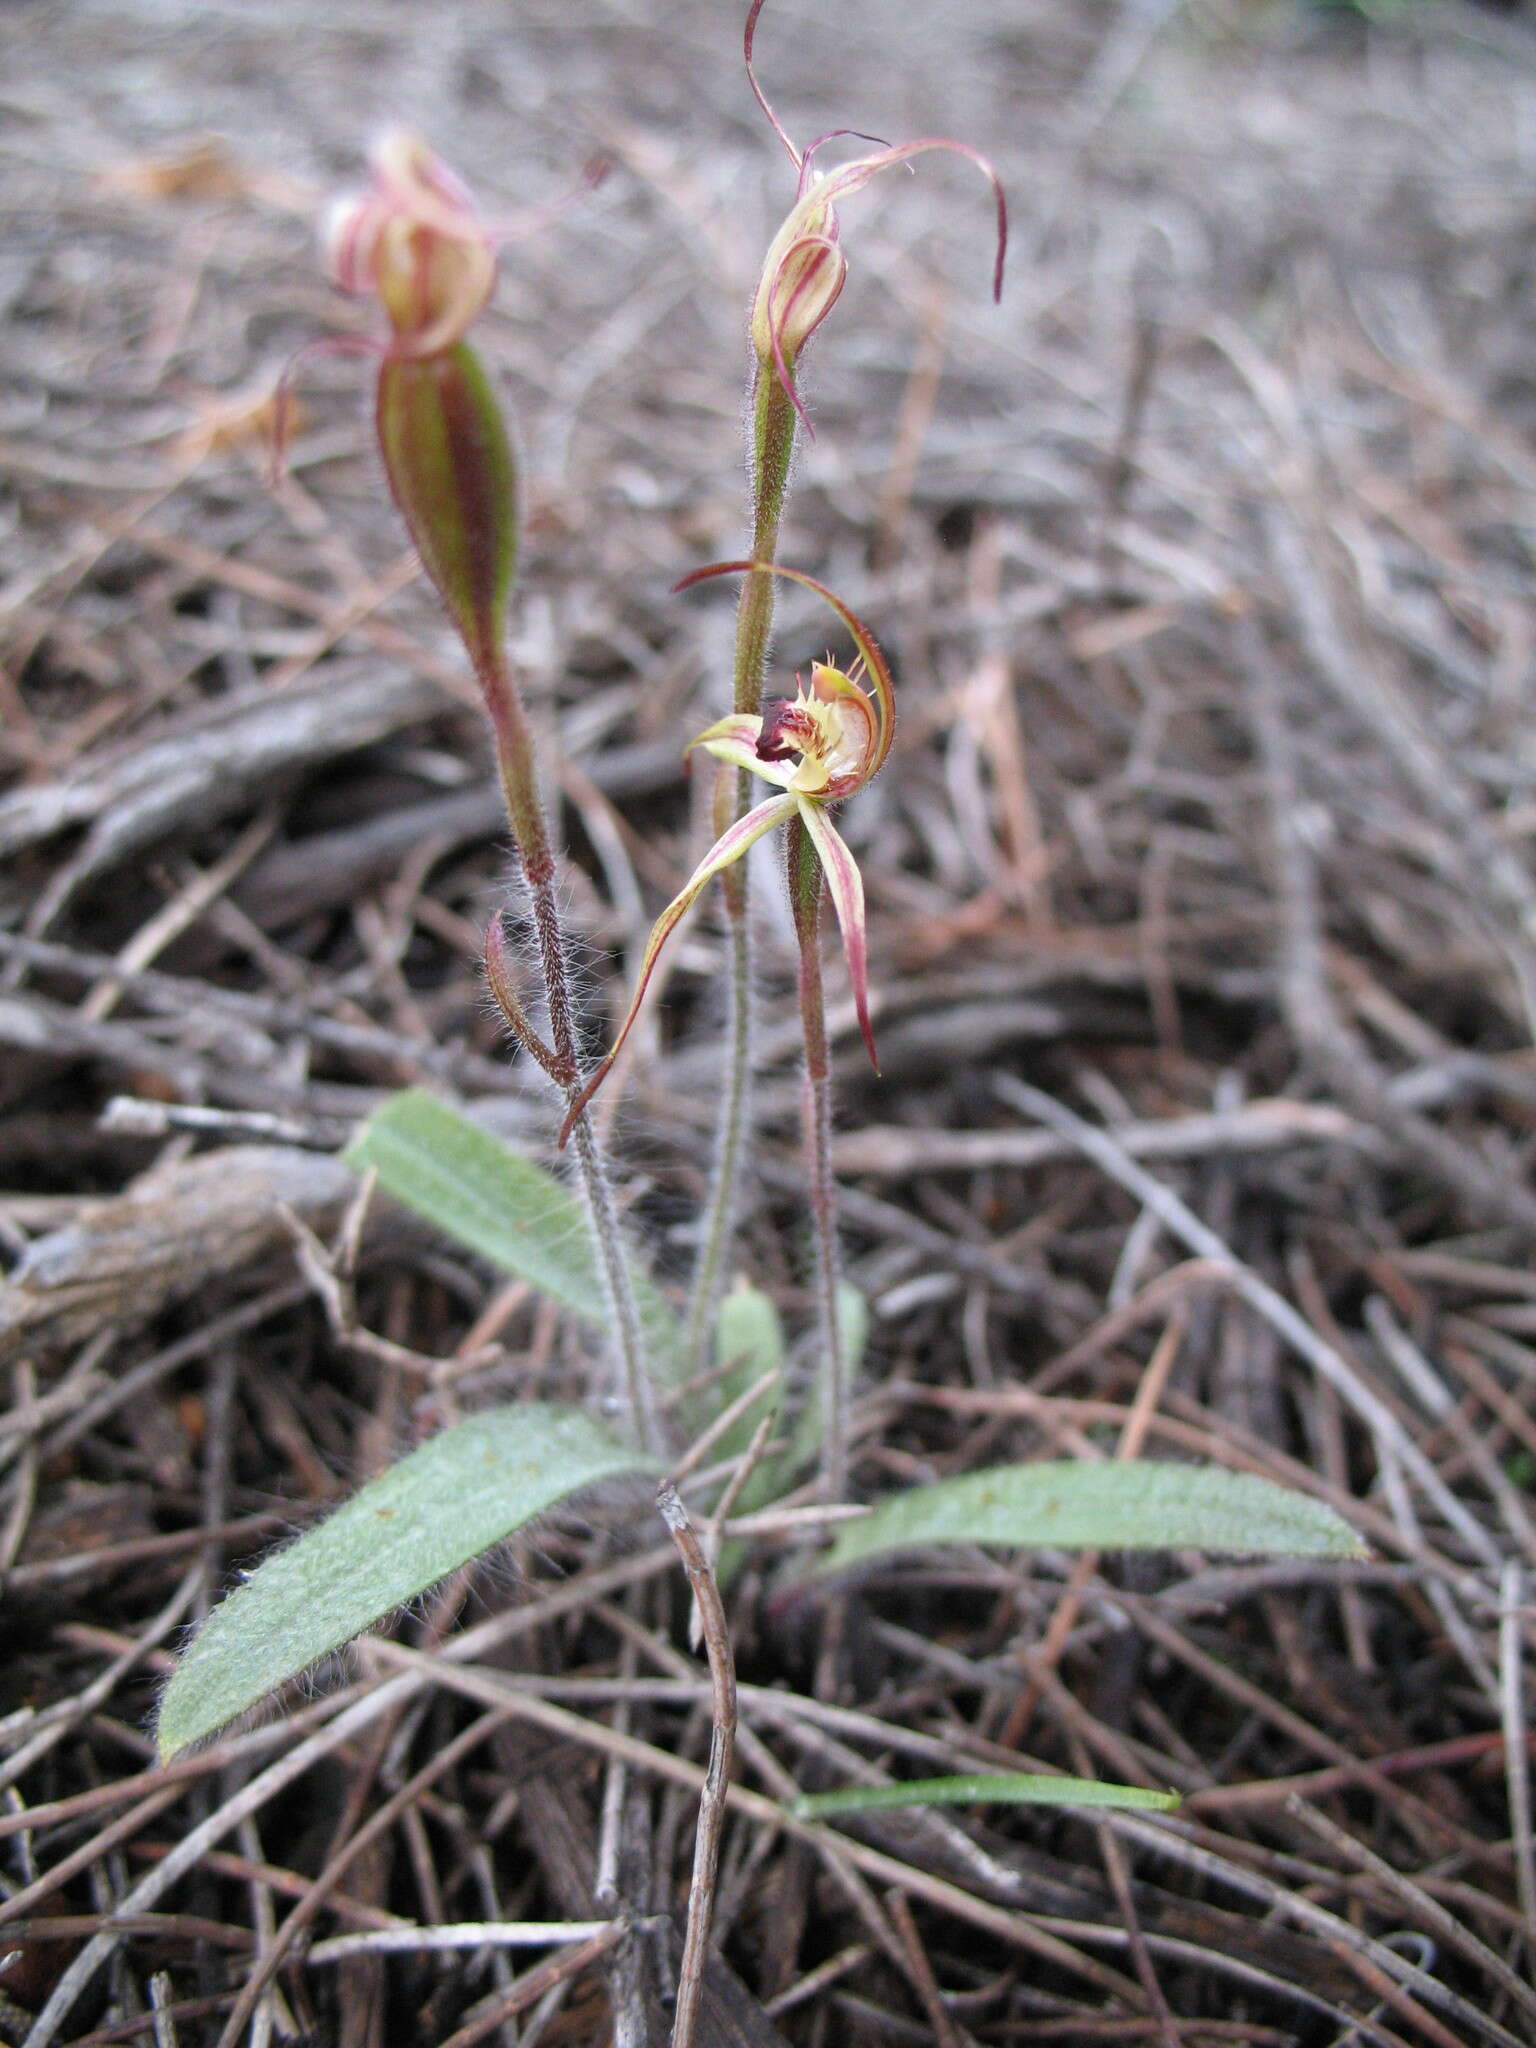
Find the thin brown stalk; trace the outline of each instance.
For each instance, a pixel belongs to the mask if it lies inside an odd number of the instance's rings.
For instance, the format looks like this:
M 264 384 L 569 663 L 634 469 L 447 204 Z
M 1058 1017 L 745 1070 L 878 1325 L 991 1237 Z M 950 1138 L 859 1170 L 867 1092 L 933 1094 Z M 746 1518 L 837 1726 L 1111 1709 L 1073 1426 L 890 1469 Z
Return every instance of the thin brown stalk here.
M 700 1796 L 683 1956 L 679 1973 L 672 2040 L 673 2048 L 693 2048 L 704 1976 L 736 1726 L 736 1688 L 733 1658 L 725 1615 L 714 1573 L 675 1487 L 667 1483 L 657 1494 L 657 1508 L 678 1550 L 700 1616 L 711 1681 L 712 1728 L 709 1760 Z

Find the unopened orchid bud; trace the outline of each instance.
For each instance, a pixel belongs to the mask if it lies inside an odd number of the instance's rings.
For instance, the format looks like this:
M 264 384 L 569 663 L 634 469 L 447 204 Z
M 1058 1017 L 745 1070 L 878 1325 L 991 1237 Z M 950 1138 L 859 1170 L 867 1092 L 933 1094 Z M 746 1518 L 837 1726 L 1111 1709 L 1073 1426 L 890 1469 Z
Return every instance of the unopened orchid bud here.
M 322 230 L 322 246 L 330 276 L 345 291 L 379 298 L 394 331 L 394 352 L 423 357 L 454 346 L 486 305 L 495 281 L 494 245 L 466 187 L 419 137 L 395 130 L 379 141 L 371 155 L 372 181 L 366 192 L 336 202 Z
M 753 347 L 764 370 L 775 373 L 787 389 L 800 351 L 836 303 L 846 278 L 847 262 L 838 244 L 838 225 L 833 207 L 813 188 L 788 216 L 769 248 L 752 309 L 751 332 Z
M 995 171 L 987 159 L 970 146 L 947 138 L 927 138 L 895 147 L 880 143 L 876 151 L 822 175 L 814 162 L 823 145 L 860 131 L 837 128 L 802 148 L 797 147 L 774 112 L 757 79 L 753 59 L 755 30 L 765 0 L 751 0 L 742 41 L 749 86 L 797 171 L 797 201 L 770 246 L 754 299 L 751 321 L 752 344 L 763 372 L 772 374 L 808 431 L 810 426 L 793 374 L 798 354 L 838 300 L 848 269 L 840 246 L 836 205 L 886 170 L 931 151 L 948 151 L 966 158 L 980 170 L 992 186 L 996 216 L 996 253 L 993 271 L 993 297 L 1000 295 L 1007 238 L 1006 201 Z
M 425 567 L 465 643 L 483 684 L 499 668 L 506 610 L 516 569 L 519 531 L 516 461 L 498 400 L 482 364 L 466 342 L 426 355 L 386 355 L 380 369 L 377 397 L 377 434 L 390 485 Z

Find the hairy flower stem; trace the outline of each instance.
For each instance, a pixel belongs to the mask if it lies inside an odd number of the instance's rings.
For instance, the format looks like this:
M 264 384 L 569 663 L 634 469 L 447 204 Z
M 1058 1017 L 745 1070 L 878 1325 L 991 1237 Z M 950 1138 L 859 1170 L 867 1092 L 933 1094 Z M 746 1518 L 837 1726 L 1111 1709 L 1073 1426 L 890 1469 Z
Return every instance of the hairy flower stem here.
M 832 1164 L 832 1116 L 829 1049 L 826 1035 L 820 943 L 823 872 L 809 833 L 797 817 L 788 823 L 786 852 L 789 893 L 799 951 L 798 990 L 805 1054 L 803 1116 L 814 1261 L 814 1278 L 821 1357 L 822 1416 L 820 1488 L 822 1498 L 833 1502 L 847 1497 L 850 1386 L 838 1302 L 840 1267 L 837 1231 L 837 1193 Z
M 552 1077 L 570 1105 L 580 1091 L 581 1077 L 576 1040 L 568 954 L 556 889 L 556 865 L 537 781 L 531 731 L 521 693 L 498 648 L 470 646 L 492 725 L 503 793 L 529 899 L 549 1017 Z M 642 1448 L 656 1454 L 661 1448 L 659 1425 L 644 1362 L 641 1326 L 611 1182 L 590 1117 L 584 1111 L 574 1125 L 576 1158 L 606 1296 L 617 1367 L 616 1395 L 631 1419 Z
M 734 1239 L 751 1104 L 753 985 L 747 867 L 741 862 L 722 877 L 729 931 L 730 963 L 726 1057 L 713 1167 L 688 1312 L 685 1353 L 695 1370 L 702 1369 Z M 796 413 L 771 364 L 759 367 L 755 381 L 750 432 L 753 509 L 752 560 L 765 563 L 776 561 L 780 526 L 794 448 Z M 754 570 L 745 576 L 738 605 L 734 670 L 734 711 L 759 715 L 774 612 L 775 578 Z M 750 777 L 738 771 L 729 815 L 716 819 L 716 834 L 745 813 L 750 803 Z

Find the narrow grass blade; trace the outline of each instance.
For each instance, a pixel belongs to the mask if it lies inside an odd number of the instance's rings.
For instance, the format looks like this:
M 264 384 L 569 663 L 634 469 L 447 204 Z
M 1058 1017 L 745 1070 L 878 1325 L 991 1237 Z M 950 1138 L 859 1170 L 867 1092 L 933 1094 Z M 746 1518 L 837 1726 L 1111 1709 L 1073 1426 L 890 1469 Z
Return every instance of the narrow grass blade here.
M 995 1467 L 909 1490 L 882 1503 L 868 1516 L 843 1526 L 816 1569 L 832 1572 L 886 1553 L 920 1546 L 955 1543 L 1062 1549 L 1193 1548 L 1215 1553 L 1360 1558 L 1366 1550 L 1349 1526 L 1327 1505 L 1252 1475 L 1149 1460 L 1096 1464 L 1060 1462 Z
M 350 1164 L 377 1171 L 380 1185 L 397 1200 L 463 1244 L 543 1292 L 589 1327 L 606 1328 L 606 1305 L 583 1205 L 567 1185 L 431 1094 L 413 1088 L 393 1097 L 367 1124 L 346 1153 Z M 682 1354 L 678 1321 L 658 1291 L 637 1273 L 635 1288 L 650 1368 L 669 1381 L 681 1376 Z
M 649 1470 L 644 1460 L 580 1412 L 531 1403 L 487 1411 L 440 1433 L 362 1490 L 313 1529 L 265 1561 L 216 1608 L 183 1653 L 161 1703 L 157 1733 L 162 1760 L 211 1734 L 305 1670 L 574 1492 L 603 1479 Z
M 839 1814 L 947 1804 L 1008 1803 L 1166 1811 L 1179 1806 L 1179 1795 L 1118 1784 L 1043 1774 L 992 1773 L 947 1776 L 876 1787 L 854 1786 L 799 1797 L 789 1803 L 788 1810 L 798 1820 L 822 1819 Z

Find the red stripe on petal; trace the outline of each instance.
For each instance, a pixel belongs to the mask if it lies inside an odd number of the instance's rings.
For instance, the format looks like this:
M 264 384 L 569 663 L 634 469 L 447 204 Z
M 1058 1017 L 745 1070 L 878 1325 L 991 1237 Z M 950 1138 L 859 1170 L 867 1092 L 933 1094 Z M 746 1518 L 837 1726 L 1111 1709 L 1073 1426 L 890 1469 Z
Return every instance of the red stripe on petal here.
M 821 808 L 810 801 L 802 801 L 798 810 L 819 855 L 840 928 L 859 1025 L 872 1064 L 878 1074 L 879 1065 L 868 1009 L 867 938 L 862 877 L 854 857 Z

